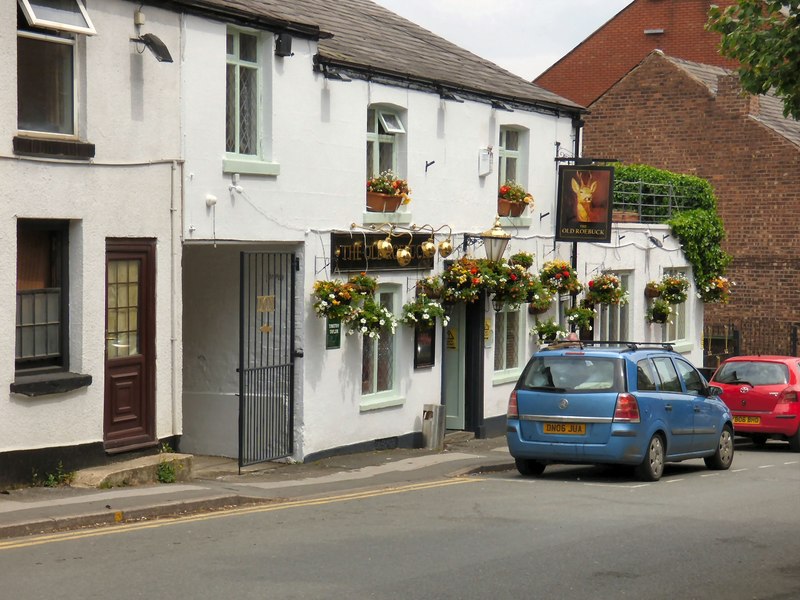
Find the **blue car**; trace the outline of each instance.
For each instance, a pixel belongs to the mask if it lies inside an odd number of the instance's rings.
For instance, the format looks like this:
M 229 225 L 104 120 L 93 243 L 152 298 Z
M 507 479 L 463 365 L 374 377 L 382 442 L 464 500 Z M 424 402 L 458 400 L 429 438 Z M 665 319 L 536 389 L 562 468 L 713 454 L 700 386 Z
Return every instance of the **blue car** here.
M 509 450 L 520 473 L 527 476 L 542 474 L 548 464 L 557 463 L 633 465 L 640 480 L 657 481 L 662 475 L 665 463 L 702 458 L 709 469 L 725 470 L 731 466 L 734 454 L 732 414 L 718 396 L 719 389 L 709 385 L 697 369 L 667 344 L 647 344 L 628 342 L 569 342 L 542 348 L 531 357 L 510 397 L 507 416 L 507 438 Z

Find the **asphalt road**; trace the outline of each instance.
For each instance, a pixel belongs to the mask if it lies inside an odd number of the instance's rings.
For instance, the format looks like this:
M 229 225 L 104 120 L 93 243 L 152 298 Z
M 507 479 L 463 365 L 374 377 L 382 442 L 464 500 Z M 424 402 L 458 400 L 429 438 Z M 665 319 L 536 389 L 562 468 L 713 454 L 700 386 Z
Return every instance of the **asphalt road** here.
M 540 479 L 525 479 L 510 471 L 422 481 L 390 487 L 360 488 L 242 510 L 125 526 L 19 539 L 0 544 L 0 599 L 156 598 L 363 599 L 645 598 L 790 600 L 800 598 L 800 455 L 789 453 L 786 445 L 770 444 L 763 450 L 738 448 L 733 468 L 726 472 L 707 471 L 701 460 L 669 466 L 661 482 L 645 484 L 635 481 L 627 470 L 559 466 L 549 468 Z

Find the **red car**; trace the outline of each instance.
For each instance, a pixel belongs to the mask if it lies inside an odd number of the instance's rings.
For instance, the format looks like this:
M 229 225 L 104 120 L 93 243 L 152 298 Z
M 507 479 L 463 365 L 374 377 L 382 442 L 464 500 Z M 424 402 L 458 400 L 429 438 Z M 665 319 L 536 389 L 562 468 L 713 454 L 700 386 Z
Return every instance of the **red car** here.
M 710 383 L 723 389 L 719 395 L 732 412 L 736 435 L 750 437 L 756 445 L 763 445 L 770 438 L 780 439 L 788 441 L 793 452 L 800 452 L 800 358 L 784 356 L 738 356 L 724 361 L 716 371 Z

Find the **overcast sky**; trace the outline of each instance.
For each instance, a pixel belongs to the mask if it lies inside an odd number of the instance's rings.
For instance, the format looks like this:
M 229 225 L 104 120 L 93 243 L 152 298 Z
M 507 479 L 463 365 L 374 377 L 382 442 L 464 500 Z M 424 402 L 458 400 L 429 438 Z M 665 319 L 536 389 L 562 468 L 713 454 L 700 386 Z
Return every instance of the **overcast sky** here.
M 374 0 L 379 4 L 462 47 L 531 81 L 629 4 L 633 0 Z

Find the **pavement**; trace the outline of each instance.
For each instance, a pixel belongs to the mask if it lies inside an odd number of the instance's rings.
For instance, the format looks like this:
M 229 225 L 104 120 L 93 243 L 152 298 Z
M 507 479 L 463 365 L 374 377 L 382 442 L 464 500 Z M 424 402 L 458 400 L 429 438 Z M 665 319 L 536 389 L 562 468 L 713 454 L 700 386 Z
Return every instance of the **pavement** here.
M 310 463 L 275 461 L 240 469 L 236 460 L 218 457 L 180 454 L 160 455 L 76 472 L 71 486 L 33 487 L 0 491 L 0 539 L 11 538 L 163 518 L 172 518 L 208 511 L 227 510 L 249 505 L 282 502 L 363 488 L 372 488 L 514 468 L 504 437 L 476 439 L 461 431 L 446 434 L 443 450 L 417 449 L 395 449 L 337 456 Z M 176 483 L 156 483 L 156 468 L 166 460 L 175 462 Z

